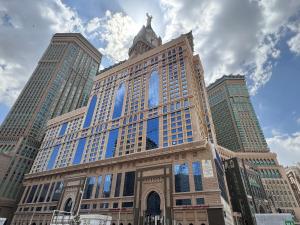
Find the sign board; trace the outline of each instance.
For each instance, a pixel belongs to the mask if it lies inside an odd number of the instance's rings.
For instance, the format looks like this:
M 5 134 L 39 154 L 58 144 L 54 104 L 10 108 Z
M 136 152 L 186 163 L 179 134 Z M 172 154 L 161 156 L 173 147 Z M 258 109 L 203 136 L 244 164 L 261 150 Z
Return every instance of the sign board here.
M 279 214 L 255 214 L 256 224 L 259 225 L 294 225 L 293 218 L 291 214 L 287 213 L 283 213 Z
M 213 169 L 211 160 L 202 160 L 203 175 L 206 179 L 207 178 L 215 176 L 213 174 Z

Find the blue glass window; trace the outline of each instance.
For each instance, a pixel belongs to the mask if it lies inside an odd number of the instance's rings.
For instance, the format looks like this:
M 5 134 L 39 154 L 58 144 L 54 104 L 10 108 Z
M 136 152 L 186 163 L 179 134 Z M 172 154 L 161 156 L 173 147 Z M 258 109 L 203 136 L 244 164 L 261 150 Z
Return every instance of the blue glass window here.
M 188 192 L 190 191 L 189 182 L 189 171 L 187 162 L 182 164 L 178 164 L 174 166 L 175 182 L 175 192 Z
M 112 179 L 112 175 L 110 174 L 108 175 L 106 175 L 105 178 L 103 189 L 102 197 L 110 197 L 111 187 Z
M 158 148 L 159 144 L 159 119 L 157 118 L 152 118 L 154 119 L 150 119 L 147 121 L 147 125 L 146 142 L 146 150 Z
M 105 158 L 110 158 L 114 157 L 116 147 L 117 143 L 119 129 L 117 128 L 118 129 L 114 129 L 109 132 L 109 136 L 107 145 L 106 149 L 106 153 Z
M 63 123 L 59 133 L 59 137 L 64 135 L 66 131 L 68 123 L 66 122 L 64 123 Z
M 58 146 L 55 146 L 52 152 L 47 166 L 47 170 L 49 170 L 53 169 L 53 168 L 55 164 L 56 159 L 61 145 L 56 145 Z
M 159 102 L 159 76 L 157 71 L 155 70 L 151 73 L 149 81 L 148 94 L 148 108 L 153 108 L 158 106 Z
M 102 175 L 98 176 L 98 180 L 95 193 L 95 198 L 98 198 L 99 197 L 99 193 L 102 181 L 102 176 L 100 176 Z
M 125 175 L 124 185 L 123 196 L 130 196 L 134 195 L 134 191 L 135 177 L 135 173 L 134 171 L 132 172 L 126 172 Z
M 83 126 L 83 128 L 88 128 L 90 126 L 92 119 L 93 115 L 97 100 L 97 96 L 95 95 L 94 95 L 91 100 L 89 105 L 85 120 Z
M 121 83 L 119 87 L 115 98 L 114 109 L 112 119 L 114 119 L 120 117 L 122 113 L 123 102 L 125 93 L 125 84 L 123 83 Z
M 95 177 L 88 177 L 86 181 L 86 184 L 83 196 L 83 199 L 90 199 L 92 195 L 93 188 L 95 183 Z
M 80 141 L 79 142 L 77 146 L 77 147 L 73 161 L 73 165 L 80 164 L 81 160 L 85 145 L 86 141 L 86 138 L 82 138 L 78 140 Z
M 194 181 L 195 187 L 195 191 L 199 191 L 203 190 L 202 181 L 201 172 L 202 170 L 201 165 L 202 164 L 198 161 L 192 163 L 193 171 Z

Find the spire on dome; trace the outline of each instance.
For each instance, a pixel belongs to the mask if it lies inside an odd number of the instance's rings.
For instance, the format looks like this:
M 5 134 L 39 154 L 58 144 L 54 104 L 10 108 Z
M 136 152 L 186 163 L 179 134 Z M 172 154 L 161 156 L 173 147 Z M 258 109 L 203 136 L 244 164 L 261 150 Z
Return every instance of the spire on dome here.
M 135 37 L 133 41 L 133 43 L 129 50 L 129 57 L 132 58 L 140 54 L 142 54 L 149 50 L 154 48 L 160 46 L 162 42 L 160 37 L 156 35 L 151 26 L 152 16 L 147 13 L 146 14 L 147 18 L 147 22 L 146 26 L 143 26 L 139 32 Z

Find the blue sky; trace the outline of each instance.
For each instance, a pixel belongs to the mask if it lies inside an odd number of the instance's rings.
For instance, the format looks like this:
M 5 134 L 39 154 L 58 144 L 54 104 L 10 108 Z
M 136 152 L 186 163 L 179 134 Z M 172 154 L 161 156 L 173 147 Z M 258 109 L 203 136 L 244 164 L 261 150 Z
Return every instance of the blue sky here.
M 262 1 L 254 0 L 249 1 L 231 0 L 226 1 L 220 0 L 147 0 L 142 2 L 138 0 L 45 0 L 41 1 L 25 0 L 22 5 L 16 0 L 0 1 L 0 123 L 4 119 L 10 108 L 27 81 L 54 33 L 59 32 L 81 32 L 104 56 L 102 61 L 101 68 L 106 67 L 116 62 L 127 58 L 128 49 L 132 42 L 134 36 L 146 21 L 146 12 L 150 13 L 153 17 L 152 25 L 157 34 L 162 37 L 163 42 L 169 41 L 182 33 L 193 31 L 195 48 L 195 54 L 199 54 L 205 70 L 205 77 L 207 85 L 224 74 L 245 74 L 253 103 L 270 148 L 279 155 L 279 161 L 285 165 L 290 165 L 300 160 L 300 106 L 299 102 L 300 90 L 300 0 L 266 0 Z

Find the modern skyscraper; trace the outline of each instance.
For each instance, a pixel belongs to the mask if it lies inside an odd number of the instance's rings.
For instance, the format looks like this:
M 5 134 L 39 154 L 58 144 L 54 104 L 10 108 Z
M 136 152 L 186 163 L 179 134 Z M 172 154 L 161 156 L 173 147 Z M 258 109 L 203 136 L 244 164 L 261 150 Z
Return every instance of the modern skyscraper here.
M 29 80 L 2 124 L 0 130 L 0 160 L 1 164 L 0 175 L 0 217 L 7 217 L 13 214 L 17 202 L 22 191 L 22 183 L 24 174 L 28 173 L 31 167 L 44 135 L 47 120 L 53 117 L 86 105 L 92 86 L 94 78 L 98 70 L 99 64 L 101 60 L 101 54 L 80 34 L 59 33 L 54 35 L 50 43 Z
M 151 26 L 151 17 L 148 17 L 147 25 L 142 27 L 129 51 L 129 59 L 101 72 L 95 79 L 88 106 L 54 118 L 48 122 L 46 135 L 30 173 L 25 178 L 25 190 L 13 220 L 15 224 L 24 224 L 31 221 L 36 224 L 49 224 L 54 209 L 83 214 L 94 213 L 112 216 L 112 225 L 151 224 L 181 224 L 217 225 L 233 224 L 222 166 L 213 146 L 209 141 L 209 132 L 214 132 L 207 127 L 208 121 L 205 117 L 210 115 L 206 112 L 208 104 L 201 63 L 198 55 L 193 56 L 193 38 L 191 33 L 185 34 L 163 45 Z
M 236 157 L 245 161 L 257 169 L 260 174 L 270 205 L 274 205 L 276 211 L 281 212 L 286 212 L 295 215 L 297 220 L 300 221 L 300 210 L 298 202 L 292 192 L 292 189 L 288 181 L 284 168 L 278 164 L 276 153 L 271 153 L 267 145 L 254 110 L 250 100 L 244 76 L 238 75 L 236 76 L 231 75 L 224 76 L 212 84 L 208 86 L 208 93 L 212 116 L 216 131 L 217 143 L 221 146 L 217 146 L 218 151 L 223 159 Z
M 259 151 L 268 152 L 269 150 L 252 105 L 246 85 L 244 76 L 238 75 L 234 76 L 230 75 L 228 76 L 224 76 L 208 86 L 209 101 L 212 115 L 215 127 L 218 144 L 233 151 L 257 152 Z

